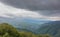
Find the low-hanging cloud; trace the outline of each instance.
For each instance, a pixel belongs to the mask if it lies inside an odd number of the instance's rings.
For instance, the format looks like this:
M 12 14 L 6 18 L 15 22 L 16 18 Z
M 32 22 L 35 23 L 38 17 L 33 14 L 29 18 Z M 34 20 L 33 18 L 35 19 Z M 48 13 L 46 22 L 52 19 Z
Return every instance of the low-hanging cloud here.
M 40 10 L 39 13 L 43 15 L 51 17 L 50 16 L 54 17 L 52 16 L 60 17 L 60 10 Z
M 39 14 L 35 12 L 30 11 L 22 9 L 18 9 L 10 6 L 5 5 L 2 3 L 0 3 L 0 16 L 5 17 L 9 17 L 7 16 L 12 17 L 28 17 L 29 19 L 29 17 L 33 18 L 37 18 L 40 17 L 40 14 Z

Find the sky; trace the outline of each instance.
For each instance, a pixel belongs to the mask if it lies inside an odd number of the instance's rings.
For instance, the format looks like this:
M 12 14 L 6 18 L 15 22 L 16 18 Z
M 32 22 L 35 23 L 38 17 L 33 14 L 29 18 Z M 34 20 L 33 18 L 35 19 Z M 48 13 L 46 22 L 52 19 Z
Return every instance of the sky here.
M 17 17 L 22 18 L 28 18 L 39 19 L 43 19 L 55 21 L 60 20 L 60 0 L 0 0 L 0 17 L 13 18 Z

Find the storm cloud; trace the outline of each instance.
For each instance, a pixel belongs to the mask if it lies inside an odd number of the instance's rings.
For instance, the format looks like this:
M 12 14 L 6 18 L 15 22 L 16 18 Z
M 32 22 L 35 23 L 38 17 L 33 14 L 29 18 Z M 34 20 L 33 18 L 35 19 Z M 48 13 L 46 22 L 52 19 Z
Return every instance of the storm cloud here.
M 22 16 L 25 17 L 25 16 L 32 17 L 32 16 L 36 18 L 52 19 L 52 20 L 60 20 L 60 0 L 0 0 L 0 2 L 2 2 L 3 4 L 5 4 L 4 6 L 8 5 L 7 6 L 11 6 L 7 9 L 7 11 L 10 11 L 8 13 L 12 13 L 16 15 L 15 13 L 18 13 L 17 15 L 19 14 L 20 15 Z M 2 9 L 2 6 L 1 6 L 2 11 L 6 13 L 5 11 L 3 11 L 3 10 L 6 10 L 5 7 Z M 14 16 L 10 14 L 5 14 L 11 16 Z M 11 8 L 10 7 L 13 7 L 13 9 Z M 27 10 L 26 12 L 25 10 Z M 28 11 L 29 9 L 30 11 Z M 24 11 L 23 11 L 24 8 Z M 18 9 L 16 10 L 16 9 Z M 20 12 L 21 12 L 21 13 Z M 20 13 L 20 14 L 19 13 Z M 31 14 L 32 14 L 32 15 Z
M 37 10 L 59 10 L 60 8 L 60 0 L 0 0 L 2 2 L 12 6 L 18 8 L 27 9 L 36 11 Z
M 39 13 L 43 15 L 50 16 L 55 16 L 60 17 L 60 10 L 40 10 Z

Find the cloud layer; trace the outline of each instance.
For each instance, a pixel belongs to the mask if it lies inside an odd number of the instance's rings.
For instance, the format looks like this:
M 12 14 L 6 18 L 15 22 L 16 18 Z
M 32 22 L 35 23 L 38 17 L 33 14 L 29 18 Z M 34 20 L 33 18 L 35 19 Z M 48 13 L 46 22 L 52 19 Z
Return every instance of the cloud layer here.
M 0 3 L 0 17 L 8 17 L 8 18 L 15 18 L 16 17 L 16 18 L 34 18 L 34 19 L 46 19 L 46 20 L 60 20 L 59 14 L 60 14 L 59 10 L 55 10 L 55 11 L 47 11 L 45 10 L 45 11 L 40 11 L 38 12 L 38 11 L 29 11 L 29 10 L 25 10 L 25 9 L 18 9 L 18 8 L 15 8 L 4 4 L 6 4 Z M 49 16 L 47 16 L 48 14 Z M 51 13 L 50 13 L 51 12 Z M 50 15 L 49 14 L 50 14 Z
M 2 3 L 0 3 L 0 16 L 7 17 L 16 17 L 14 16 L 19 17 L 28 17 L 29 19 L 29 17 L 33 18 L 37 18 L 40 17 L 40 14 L 39 14 L 35 12 L 30 11 L 22 9 L 18 9 L 10 6 L 5 5 Z
M 32 10 L 60 10 L 60 0 L 0 0 L 2 2 L 12 6 L 18 8 L 20 8 Z
M 46 16 L 51 16 L 54 17 L 52 16 L 60 17 L 60 10 L 40 10 L 39 13 Z
M 55 17 L 60 17 L 60 0 L 0 0 L 0 2 L 2 2 L 13 7 L 21 9 L 22 8 L 23 9 L 27 9 L 33 11 L 38 11 L 38 13 L 45 16 L 53 17 L 57 16 Z

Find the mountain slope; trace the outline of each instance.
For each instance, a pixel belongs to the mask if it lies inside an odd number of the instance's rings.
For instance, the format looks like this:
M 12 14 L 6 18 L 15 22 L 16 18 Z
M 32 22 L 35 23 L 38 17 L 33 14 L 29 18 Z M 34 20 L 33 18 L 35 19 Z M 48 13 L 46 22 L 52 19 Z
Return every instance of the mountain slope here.
M 0 37 L 51 37 L 51 35 L 43 34 L 44 35 L 34 34 L 31 32 L 19 31 L 14 27 L 11 25 L 7 23 L 1 23 L 0 26 Z
M 41 26 L 37 31 L 38 33 L 43 34 L 49 34 L 54 36 L 55 37 L 60 37 L 60 21 L 54 21 L 52 22 L 46 23 Z
M 23 29 L 22 28 L 31 30 L 35 29 L 34 30 L 40 27 L 40 25 L 45 23 L 48 22 L 49 22 L 49 20 L 39 19 L 26 18 L 12 18 L 0 17 L 0 23 L 10 23 L 11 24 L 15 27 L 19 28 Z

